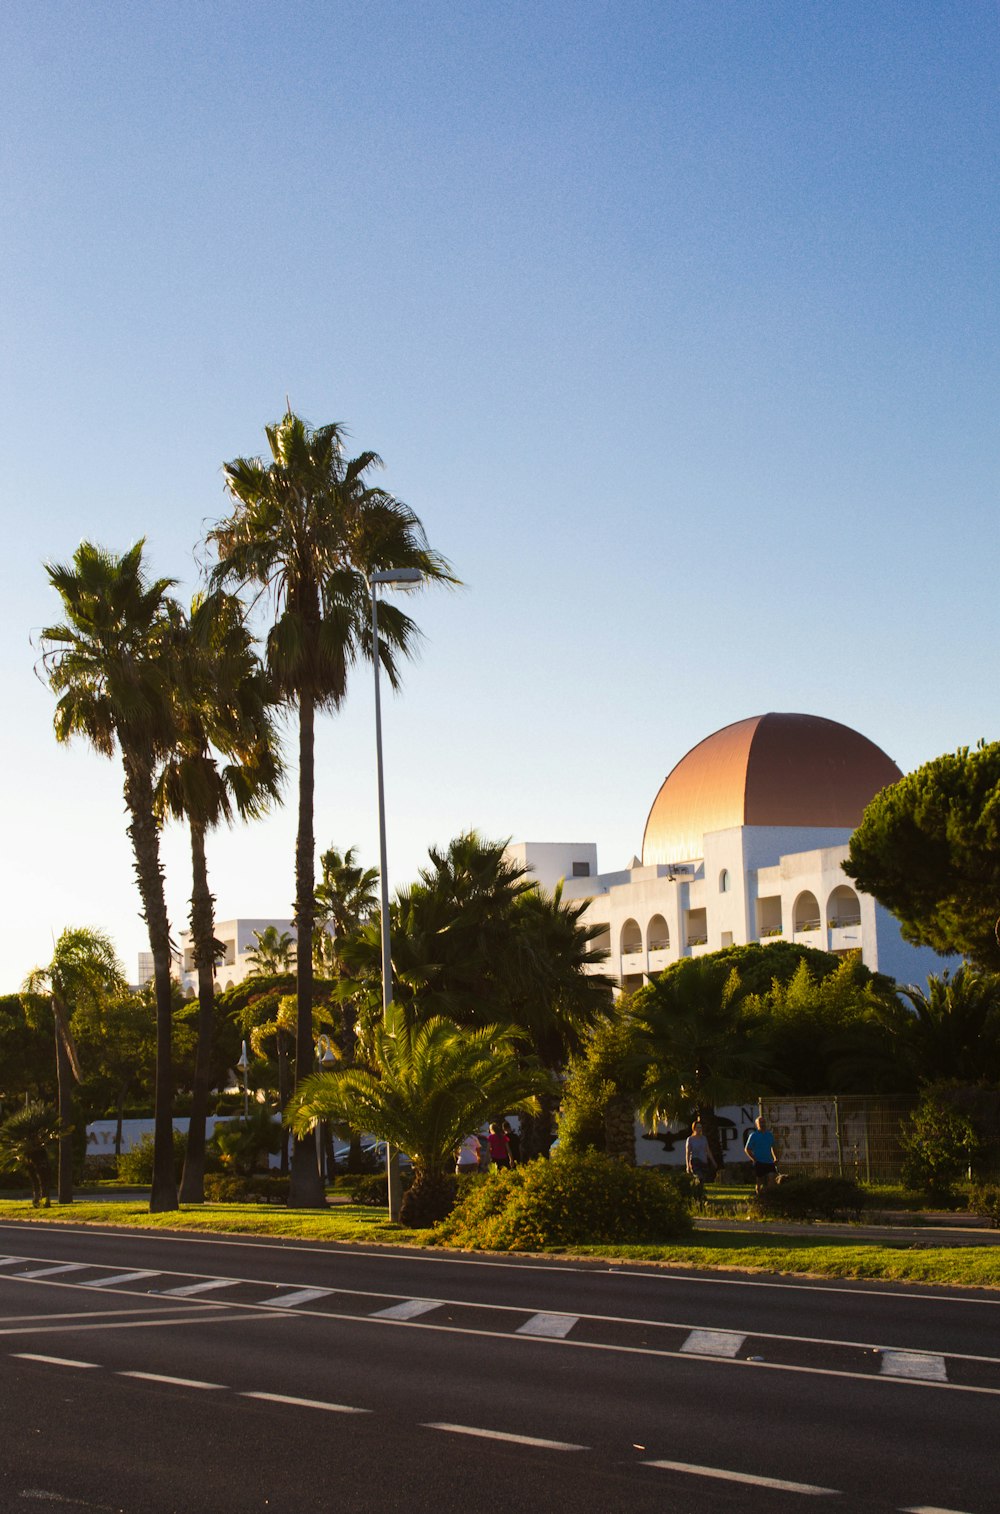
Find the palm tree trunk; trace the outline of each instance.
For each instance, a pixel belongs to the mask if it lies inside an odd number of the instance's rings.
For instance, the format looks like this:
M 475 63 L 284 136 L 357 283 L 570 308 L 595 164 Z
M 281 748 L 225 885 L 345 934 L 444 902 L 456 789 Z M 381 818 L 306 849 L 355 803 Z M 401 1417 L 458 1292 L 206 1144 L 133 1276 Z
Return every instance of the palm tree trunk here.
M 289 1098 L 287 1038 L 284 1030 L 279 1025 L 276 1034 L 278 1091 L 279 1107 L 283 1116 Z M 283 1127 L 280 1154 L 280 1175 L 287 1176 L 289 1169 L 288 1142 L 287 1131 Z
M 73 1201 L 73 1156 L 71 1131 L 72 1123 L 72 1069 L 60 1022 L 60 1013 L 54 1008 L 54 1025 L 56 1056 L 57 1088 L 57 1099 L 59 1118 L 57 1178 L 57 1203 L 70 1205 Z
M 174 1165 L 172 1119 L 173 1082 L 171 1060 L 172 1006 L 169 929 L 159 852 L 159 838 L 153 811 L 153 791 L 151 766 L 145 754 L 122 753 L 125 772 L 125 799 L 130 818 L 128 828 L 135 858 L 135 866 L 153 958 L 156 1011 L 156 1059 L 154 1112 L 154 1157 L 149 1212 L 161 1212 L 178 1209 L 178 1199 Z
M 315 907 L 314 772 L 314 698 L 311 690 L 303 690 L 299 697 L 299 801 L 296 852 L 296 914 L 297 953 L 296 958 L 297 1024 L 295 1063 L 295 1085 L 312 1072 L 313 1050 L 312 1003 L 313 999 L 312 941 Z M 309 1137 L 294 1139 L 289 1200 L 289 1207 L 324 1207 L 325 1198 L 318 1165 L 315 1141 Z
M 204 1203 L 205 1142 L 208 1105 L 211 1091 L 214 1017 L 214 901 L 209 889 L 205 848 L 205 826 L 192 818 L 190 825 L 192 864 L 192 889 L 190 921 L 197 973 L 199 1006 L 196 1056 L 188 1134 L 180 1192 L 181 1203 Z

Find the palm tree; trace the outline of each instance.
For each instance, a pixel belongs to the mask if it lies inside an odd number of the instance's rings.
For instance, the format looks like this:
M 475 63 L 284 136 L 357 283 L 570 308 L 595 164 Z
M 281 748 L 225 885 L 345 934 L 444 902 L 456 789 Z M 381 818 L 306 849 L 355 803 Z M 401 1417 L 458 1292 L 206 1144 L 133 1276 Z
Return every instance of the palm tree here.
M 142 562 L 143 540 L 120 557 L 88 542 L 81 543 L 70 565 L 46 564 L 47 575 L 62 599 L 66 622 L 46 628 L 42 634 L 44 672 L 58 698 L 54 723 L 57 740 L 66 741 L 80 735 L 105 757 L 120 751 L 124 774 L 124 794 L 136 873 L 153 957 L 157 1032 L 155 1095 L 154 1167 L 150 1203 L 152 1213 L 177 1208 L 178 1201 L 173 1162 L 172 1111 L 170 939 L 153 799 L 156 765 L 169 749 L 173 734 L 173 702 L 170 696 L 169 651 L 175 605 L 166 594 L 171 579 L 148 580 Z
M 250 977 L 268 977 L 281 976 L 289 973 L 296 960 L 296 943 L 288 932 L 279 932 L 276 926 L 268 925 L 263 932 L 252 931 L 257 944 L 255 950 L 247 954 L 247 960 L 251 967 Z
M 6 1118 L 0 1126 L 0 1160 L 6 1165 L 26 1167 L 32 1183 L 32 1200 L 34 1207 L 51 1207 L 49 1194 L 51 1175 L 49 1147 L 59 1131 L 61 1123 L 57 1111 L 40 1101 L 27 1101 L 24 1106 Z
M 316 926 L 314 933 L 314 959 L 331 977 L 350 976 L 349 968 L 340 955 L 337 945 L 358 931 L 361 926 L 377 914 L 379 870 L 375 868 L 363 868 L 356 861 L 356 847 L 350 846 L 343 855 L 332 847 L 320 856 L 321 880 L 315 890 Z
M 914 1012 L 901 1023 L 894 1021 L 891 1027 L 901 1039 L 904 1056 L 910 1063 L 920 1084 L 949 1080 L 970 1084 L 1000 1081 L 1000 976 L 964 964 L 953 973 L 929 976 L 926 992 L 912 986 L 900 992 Z
M 296 1052 L 296 1081 L 310 1075 L 312 1049 L 309 1038 L 313 992 L 312 939 L 315 919 L 314 734 L 316 710 L 339 707 L 346 694 L 350 669 L 361 659 L 372 659 L 370 574 L 386 568 L 415 568 L 426 578 L 453 582 L 445 561 L 428 547 L 420 520 L 404 503 L 370 483 L 369 476 L 380 460 L 372 451 L 346 458 L 343 427 L 335 423 L 314 430 L 289 410 L 280 422 L 265 428 L 271 459 L 239 458 L 223 466 L 226 486 L 234 502 L 233 513 L 208 534 L 219 560 L 213 575 L 213 585 L 234 584 L 271 597 L 275 617 L 266 640 L 267 672 L 279 697 L 297 706 L 299 777 L 295 904 L 299 1030 Z M 412 650 L 418 632 L 412 620 L 388 602 L 381 615 L 379 657 L 393 688 L 399 684 L 398 661 Z M 289 1204 L 314 1207 L 324 1202 L 316 1153 L 307 1142 L 296 1140 Z
M 226 594 L 194 598 L 189 617 L 177 612 L 171 654 L 174 694 L 174 742 L 159 775 L 155 798 L 158 819 L 186 819 L 189 825 L 192 865 L 190 921 L 198 983 L 198 1037 L 189 1128 L 180 1194 L 181 1202 L 204 1202 L 205 1131 L 212 1080 L 215 966 L 218 949 L 214 934 L 214 901 L 208 882 L 205 834 L 223 821 L 258 818 L 278 796 L 281 768 L 269 706 L 272 699 L 238 600 Z
M 125 975 L 109 937 L 100 930 L 79 927 L 64 930 L 56 943 L 52 959 L 46 967 L 37 967 L 26 978 L 22 992 L 31 995 L 46 995 L 50 1001 L 54 1026 L 59 1124 L 57 1178 L 57 1198 L 60 1205 L 73 1202 L 72 1099 L 72 1079 L 81 1082 L 81 1071 L 76 1044 L 70 1021 L 75 1010 L 126 989 Z
M 454 1195 L 454 1153 L 464 1136 L 501 1112 L 529 1108 L 540 1091 L 547 1091 L 551 1082 L 543 1069 L 523 1065 L 518 1059 L 511 1028 L 491 1025 L 470 1031 L 441 1016 L 412 1025 L 401 1010 L 393 1009 L 387 1024 L 374 1026 L 369 1067 L 339 1069 L 303 1080 L 292 1097 L 286 1119 L 301 1138 L 319 1119 L 340 1122 L 372 1132 L 378 1139 L 411 1155 L 415 1181 L 404 1199 L 400 1219 L 407 1225 L 429 1225 L 449 1212 Z

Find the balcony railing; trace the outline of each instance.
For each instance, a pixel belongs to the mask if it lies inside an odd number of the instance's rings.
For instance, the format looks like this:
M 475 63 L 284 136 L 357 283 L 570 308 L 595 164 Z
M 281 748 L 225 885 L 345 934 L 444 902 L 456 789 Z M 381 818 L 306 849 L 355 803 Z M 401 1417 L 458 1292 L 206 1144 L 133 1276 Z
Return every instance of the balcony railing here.
M 831 919 L 827 921 L 829 929 L 839 929 L 845 927 L 859 926 L 861 922 L 860 912 L 859 914 Z
M 810 932 L 819 930 L 822 922 L 819 918 L 809 920 L 797 921 L 795 925 L 795 931 L 797 934 Z
M 689 947 L 707 945 L 708 941 L 707 935 L 701 934 L 689 934 L 687 938 L 687 943 Z
M 783 935 L 783 926 L 779 925 L 762 927 L 758 933 L 761 939 Z

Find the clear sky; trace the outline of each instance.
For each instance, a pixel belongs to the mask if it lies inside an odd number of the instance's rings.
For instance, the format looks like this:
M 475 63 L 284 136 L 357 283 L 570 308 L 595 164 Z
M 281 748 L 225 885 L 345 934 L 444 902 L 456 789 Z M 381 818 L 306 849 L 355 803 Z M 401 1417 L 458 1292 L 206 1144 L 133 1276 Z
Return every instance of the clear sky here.
M 263 447 L 262 427 L 290 404 L 315 424 L 337 419 L 386 460 L 385 482 L 415 508 L 467 587 L 415 601 L 426 643 L 385 717 L 391 884 L 411 880 L 430 846 L 474 825 L 492 837 L 598 841 L 602 867 L 622 866 L 640 846 L 646 812 L 665 773 L 693 744 L 725 723 L 770 710 L 817 712 L 861 729 L 907 768 L 997 730 L 998 9 L 992 0 L 801 0 L 470 3 L 397 0 L 133 4 L 130 0 L 38 0 L 4 8 L 0 79 L 0 420 L 3 430 L 1 991 L 12 991 L 67 923 L 109 928 L 132 975 L 143 943 L 116 764 L 52 738 L 53 695 L 34 676 L 33 634 L 59 616 L 41 564 L 69 558 L 83 536 L 120 550 L 145 535 L 152 568 L 192 590 L 203 526 L 226 512 L 221 463 Z M 342 715 L 321 723 L 316 836 L 377 860 L 371 688 L 363 670 Z M 291 914 L 294 805 L 261 825 L 216 836 L 209 859 L 220 916 Z M 190 893 L 184 833 L 169 831 L 164 848 L 171 922 L 182 926 Z

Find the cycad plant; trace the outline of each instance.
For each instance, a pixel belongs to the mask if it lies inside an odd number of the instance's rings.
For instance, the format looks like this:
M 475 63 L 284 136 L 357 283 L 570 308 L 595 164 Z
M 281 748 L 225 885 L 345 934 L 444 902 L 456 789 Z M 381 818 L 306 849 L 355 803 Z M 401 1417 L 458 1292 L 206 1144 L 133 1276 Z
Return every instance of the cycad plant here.
M 506 1112 L 534 1108 L 538 1094 L 550 1091 L 552 1081 L 542 1068 L 519 1062 L 512 1028 L 493 1025 L 474 1030 L 463 1028 L 443 1016 L 411 1024 L 401 1009 L 394 1009 L 386 1023 L 373 1025 L 367 1067 L 346 1068 L 302 1080 L 292 1099 L 285 1119 L 302 1139 L 318 1119 L 344 1123 L 368 1131 L 392 1147 L 408 1153 L 414 1165 L 414 1182 L 404 1198 L 400 1218 L 405 1225 L 430 1225 L 449 1211 L 454 1197 L 454 1154 L 463 1137 Z
M 313 997 L 312 939 L 315 921 L 314 738 L 316 711 L 337 708 L 344 699 L 352 666 L 373 659 L 370 577 L 376 570 L 414 568 L 425 578 L 452 581 L 446 563 L 427 543 L 421 522 L 409 507 L 370 480 L 380 460 L 372 451 L 348 458 L 343 427 L 335 423 L 313 429 L 289 410 L 281 421 L 265 429 L 271 459 L 238 458 L 223 467 L 234 511 L 208 534 L 219 560 L 212 579 L 214 587 L 231 585 L 270 597 L 274 618 L 266 638 L 266 667 L 277 695 L 297 708 L 299 785 L 295 873 L 295 919 L 298 943 L 296 993 L 300 1020 L 296 1054 L 296 1079 L 309 1076 L 312 1053 L 309 1037 Z M 380 618 L 380 661 L 393 687 L 399 683 L 399 661 L 412 650 L 418 632 L 414 622 L 393 604 L 385 603 Z M 290 1205 L 318 1206 L 324 1200 L 315 1149 L 297 1139 L 293 1157 Z
M 22 1167 L 28 1172 L 32 1186 L 33 1207 L 50 1207 L 51 1167 L 48 1149 L 57 1135 L 60 1125 L 59 1117 L 56 1110 L 41 1101 L 30 1101 L 5 1119 L 0 1126 L 0 1164 L 11 1167 Z

